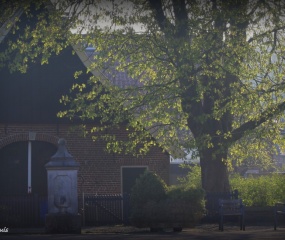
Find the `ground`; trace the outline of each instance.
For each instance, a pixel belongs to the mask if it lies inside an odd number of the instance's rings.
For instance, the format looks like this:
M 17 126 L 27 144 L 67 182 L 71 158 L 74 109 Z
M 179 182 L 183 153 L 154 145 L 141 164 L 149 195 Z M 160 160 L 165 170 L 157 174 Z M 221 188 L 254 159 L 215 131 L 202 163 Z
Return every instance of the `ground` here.
M 183 229 L 183 231 L 179 233 L 174 232 L 166 228 L 164 232 L 153 233 L 148 230 L 150 229 L 140 229 L 128 226 L 115 226 L 93 227 L 86 227 L 82 228 L 82 235 L 72 235 L 66 234 L 56 235 L 44 234 L 44 229 L 9 229 L 9 233 L 1 233 L 0 239 L 11 240 L 21 239 L 28 240 L 39 239 L 50 240 L 50 239 L 54 240 L 58 239 L 63 240 L 67 240 L 72 239 L 77 240 L 90 240 L 88 239 L 111 240 L 115 239 L 122 240 L 154 240 L 170 240 L 207 239 L 232 240 L 239 240 L 274 239 L 285 239 L 285 227 L 283 226 L 274 231 L 272 226 L 268 225 L 264 226 L 246 226 L 246 231 L 240 231 L 238 226 L 233 224 L 228 224 L 224 225 L 224 232 L 219 232 L 217 224 L 203 224 L 190 229 Z

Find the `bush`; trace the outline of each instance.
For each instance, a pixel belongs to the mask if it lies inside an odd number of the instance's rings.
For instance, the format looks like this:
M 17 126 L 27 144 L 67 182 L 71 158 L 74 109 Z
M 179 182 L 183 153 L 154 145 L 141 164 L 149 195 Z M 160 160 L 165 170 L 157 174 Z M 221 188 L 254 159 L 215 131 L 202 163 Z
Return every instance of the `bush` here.
M 139 227 L 150 227 L 157 226 L 157 224 L 166 224 L 166 226 L 171 227 L 175 223 L 181 223 L 185 225 L 189 223 L 197 222 L 201 218 L 204 211 L 204 200 L 203 202 L 204 192 L 200 189 L 186 189 L 182 187 L 167 189 L 166 184 L 156 175 L 146 171 L 137 181 L 132 191 L 131 198 L 132 214 L 131 216 L 133 224 Z
M 271 175 L 266 175 L 255 177 L 244 178 L 238 175 L 235 175 L 230 178 L 231 188 L 239 190 L 239 196 L 243 199 L 243 203 L 247 206 L 261 206 L 259 207 L 268 206 L 273 206 L 277 202 L 285 202 L 285 175 L 273 174 Z
M 159 202 L 160 201 L 166 197 L 166 191 L 167 187 L 164 181 L 155 174 L 148 171 L 145 171 L 143 175 L 142 175 L 136 180 L 136 184 L 134 186 L 132 190 L 131 199 L 131 204 L 139 207 L 143 205 L 149 201 Z
M 150 224 L 150 222 L 158 221 L 156 218 L 162 214 L 160 206 L 160 202 L 166 198 L 166 190 L 167 186 L 157 175 L 146 170 L 143 175 L 138 178 L 132 190 L 131 197 L 131 210 L 132 208 L 131 216 L 132 222 L 136 225 L 140 225 L 144 223 Z
M 237 174 L 230 176 L 230 181 L 231 189 L 237 189 L 241 198 L 246 206 L 260 206 L 258 207 L 267 206 L 273 206 L 277 202 L 285 202 L 285 176 L 280 174 L 262 175 L 264 176 L 244 178 Z M 190 170 L 186 177 L 179 179 L 182 184 L 188 187 L 201 187 L 201 171 L 199 165 L 183 165 L 186 167 L 190 169 Z
M 201 188 L 186 188 L 182 185 L 178 186 L 175 186 L 170 188 L 167 193 L 167 199 L 168 203 L 172 206 L 172 214 L 168 217 L 173 220 L 173 216 L 174 216 L 173 212 L 177 213 L 175 219 L 184 222 L 197 222 L 202 218 L 203 214 L 205 211 L 205 202 L 204 198 L 205 194 L 204 190 Z

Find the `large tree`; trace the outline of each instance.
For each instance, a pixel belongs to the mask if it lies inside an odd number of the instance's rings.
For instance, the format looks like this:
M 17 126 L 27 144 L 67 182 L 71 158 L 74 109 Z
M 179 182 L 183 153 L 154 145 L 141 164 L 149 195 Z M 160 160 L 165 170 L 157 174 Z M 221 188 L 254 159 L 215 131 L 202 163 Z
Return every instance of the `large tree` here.
M 230 187 L 228 179 L 228 157 L 236 152 L 244 151 L 242 143 L 243 139 L 271 139 L 275 143 L 281 139 L 279 130 L 282 125 L 282 119 L 285 108 L 284 90 L 285 86 L 284 68 L 285 46 L 285 2 L 276 0 L 154 0 L 102 1 L 90 0 L 74 1 L 54 0 L 52 4 L 47 4 L 48 11 L 37 12 L 37 22 L 34 27 L 27 27 L 24 34 L 11 43 L 9 50 L 1 55 L 1 66 L 10 57 L 11 70 L 19 69 L 25 71 L 29 63 L 40 59 L 43 63 L 48 63 L 48 59 L 52 52 L 59 54 L 62 49 L 71 44 L 79 54 L 88 45 L 95 48 L 89 59 L 85 59 L 88 68 L 94 75 L 89 79 L 87 84 L 75 84 L 72 90 L 76 92 L 76 97 L 64 96 L 62 101 L 70 106 L 70 111 L 61 112 L 61 116 L 80 117 L 82 120 L 100 118 L 102 125 L 93 128 L 94 136 L 103 138 L 108 142 L 107 147 L 116 151 L 136 151 L 141 154 L 157 143 L 175 156 L 177 149 L 196 149 L 200 159 L 202 175 L 202 185 L 206 191 L 228 191 Z M 108 129 L 122 124 L 130 130 L 129 141 L 121 142 L 117 141 Z M 3 16 L 10 16 L 18 6 L 26 12 L 33 1 L 16 2 L 2 1 L 6 6 Z M 34 1 L 36 8 L 49 1 Z M 120 80 L 124 74 L 124 84 L 116 80 Z M 82 73 L 76 72 L 75 77 Z

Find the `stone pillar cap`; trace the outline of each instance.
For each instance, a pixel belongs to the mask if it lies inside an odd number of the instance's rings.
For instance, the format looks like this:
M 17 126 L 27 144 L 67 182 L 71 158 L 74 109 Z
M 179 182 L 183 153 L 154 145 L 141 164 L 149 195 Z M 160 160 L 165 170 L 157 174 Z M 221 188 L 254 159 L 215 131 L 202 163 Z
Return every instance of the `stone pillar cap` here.
M 52 161 L 53 159 L 62 158 L 72 158 L 73 160 L 73 157 L 68 151 L 66 147 L 66 140 L 62 138 L 61 137 L 58 141 L 58 149 L 56 153 L 51 157 Z
M 68 151 L 66 147 L 66 140 L 62 138 L 58 140 L 58 149 L 56 153 L 52 156 L 50 161 L 44 166 L 47 168 L 56 168 L 61 169 L 62 167 L 66 168 L 64 167 L 79 167 L 79 163 L 75 162 L 74 158 L 73 157 Z

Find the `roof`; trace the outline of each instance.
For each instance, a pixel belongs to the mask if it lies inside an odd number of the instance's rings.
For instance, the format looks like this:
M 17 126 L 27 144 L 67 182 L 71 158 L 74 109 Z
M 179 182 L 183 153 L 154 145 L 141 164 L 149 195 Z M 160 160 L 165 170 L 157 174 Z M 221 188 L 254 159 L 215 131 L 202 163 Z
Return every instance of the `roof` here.
M 108 71 L 104 70 L 101 71 L 102 76 L 107 79 L 106 80 L 110 81 L 111 84 L 121 88 L 124 88 L 132 86 L 142 86 L 142 83 L 137 79 L 132 78 L 128 76 L 127 72 L 125 70 L 124 72 L 116 70 L 115 67 L 111 67 L 113 68 L 108 68 Z M 89 67 L 92 62 L 94 61 L 94 57 L 96 54 L 96 49 L 90 46 L 86 48 L 84 52 L 86 56 L 86 59 L 82 61 L 86 62 L 86 67 Z M 77 51 L 77 54 L 81 54 L 81 51 Z
M 56 123 L 70 121 L 66 119 L 58 119 L 57 114 L 60 110 L 64 110 L 64 106 L 59 101 L 63 94 L 70 94 L 69 90 L 75 81 L 74 77 L 74 72 L 82 70 L 85 72 L 86 68 L 78 57 L 71 52 L 73 52 L 72 47 L 67 47 L 60 55 L 52 54 L 49 60 L 49 64 L 42 65 L 39 58 L 36 63 L 30 64 L 26 73 L 15 72 L 11 73 L 7 67 L 0 68 L 0 107 L 1 111 L 0 118 L 0 123 L 10 124 L 13 123 Z M 2 37 L 0 44 L 0 52 L 5 51 L 8 47 L 8 41 L 17 39 L 17 35 L 7 31 Z M 19 34 L 27 24 L 33 24 L 33 21 L 27 22 L 23 13 L 21 17 L 19 32 L 16 34 Z M 85 81 L 92 75 L 82 74 L 76 81 L 79 82 Z M 3 33 L 3 27 L 6 29 L 4 25 L 1 29 Z

